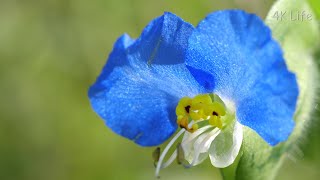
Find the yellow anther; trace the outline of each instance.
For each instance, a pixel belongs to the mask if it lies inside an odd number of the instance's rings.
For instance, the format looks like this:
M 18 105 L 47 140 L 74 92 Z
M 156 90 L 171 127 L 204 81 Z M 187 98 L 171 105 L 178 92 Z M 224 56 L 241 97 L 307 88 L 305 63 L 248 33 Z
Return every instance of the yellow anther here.
M 188 117 L 186 116 L 184 116 L 181 118 L 178 117 L 177 124 L 182 128 L 183 128 L 187 129 L 188 127 Z
M 176 109 L 176 115 L 179 116 L 183 116 L 187 114 L 184 107 L 181 107 L 177 106 Z
M 178 115 L 177 118 L 177 124 L 180 124 L 181 120 L 186 116 Z
M 192 103 L 191 110 L 195 111 L 199 110 L 203 110 L 207 105 L 208 107 L 208 104 L 198 103 Z
M 192 130 L 195 131 L 199 128 L 198 124 L 193 124 L 192 126 Z
M 199 112 L 191 111 L 190 110 L 190 114 L 189 114 L 191 118 L 192 119 L 196 121 L 202 119 L 203 118 L 203 114 L 202 110 L 197 111 Z
M 185 97 L 181 98 L 176 108 L 176 114 L 177 116 L 181 115 L 184 116 L 188 114 L 190 112 L 188 112 L 191 106 L 192 100 L 192 99 L 188 97 Z
M 224 116 L 226 113 L 225 109 L 223 105 L 217 102 L 213 102 L 213 103 L 209 105 L 204 108 L 204 114 L 208 116 L 216 115 L 220 116 Z
M 188 97 L 185 97 L 181 98 L 178 104 L 178 107 L 180 105 L 184 107 L 189 106 L 187 105 L 191 105 L 192 101 L 192 99 Z
M 192 106 L 194 106 L 196 104 L 200 103 L 204 104 L 208 104 L 212 103 L 212 100 L 209 94 L 200 94 L 196 96 L 195 96 L 192 101 Z
M 212 103 L 212 100 L 209 94 L 202 94 L 195 96 L 192 100 L 190 115 L 191 119 L 195 120 L 206 119 L 208 115 L 205 115 L 204 112 L 205 107 Z
M 189 121 L 188 123 L 188 116 L 178 116 L 177 123 L 180 127 L 185 129 L 190 132 L 193 132 L 198 129 L 198 125 L 197 124 L 193 124 L 191 129 L 190 127 L 189 129 L 188 125 Z
M 209 120 L 209 124 L 213 126 L 215 126 L 221 129 L 222 127 L 222 122 L 219 116 L 214 116 L 216 115 L 212 116 L 211 116 Z

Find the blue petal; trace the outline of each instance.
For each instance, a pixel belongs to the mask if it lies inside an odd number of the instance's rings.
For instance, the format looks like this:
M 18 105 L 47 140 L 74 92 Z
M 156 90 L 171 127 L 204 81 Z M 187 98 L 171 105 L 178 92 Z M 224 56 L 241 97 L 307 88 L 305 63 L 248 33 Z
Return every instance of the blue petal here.
M 184 96 L 193 96 L 204 91 L 190 73 L 184 64 L 184 57 L 189 36 L 193 30 L 193 26 L 185 22 L 178 17 L 170 13 L 165 13 L 164 15 L 152 21 L 144 30 L 139 39 L 133 42 L 125 35 L 118 40 L 115 45 L 113 51 L 110 55 L 106 65 L 96 83 L 92 85 L 89 91 L 89 96 L 93 109 L 104 119 L 106 123 L 114 132 L 131 140 L 142 146 L 152 146 L 161 144 L 173 134 L 177 127 L 176 123 L 175 108 L 179 99 Z
M 298 88 L 295 76 L 289 72 L 285 64 L 281 49 L 277 43 L 272 38 L 270 29 L 264 25 L 261 19 L 255 15 L 249 14 L 239 10 L 227 10 L 213 13 L 209 15 L 199 24 L 190 37 L 189 42 L 189 46 L 186 57 L 186 63 L 193 75 L 197 77 L 204 76 L 203 73 L 208 73 L 213 77 L 204 79 L 198 82 L 204 86 L 207 84 L 214 84 L 214 91 L 223 97 L 228 98 L 235 102 L 238 118 L 241 124 L 248 126 L 254 130 L 271 145 L 275 145 L 280 142 L 286 140 L 294 127 L 293 115 L 295 110 L 298 93 Z

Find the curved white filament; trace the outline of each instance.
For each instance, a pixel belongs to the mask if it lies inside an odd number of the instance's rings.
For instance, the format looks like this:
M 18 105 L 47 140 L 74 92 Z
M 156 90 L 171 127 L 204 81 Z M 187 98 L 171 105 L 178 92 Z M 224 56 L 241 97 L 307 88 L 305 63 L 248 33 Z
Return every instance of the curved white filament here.
M 182 133 L 186 131 L 184 128 L 180 130 L 171 140 L 165 148 L 159 159 L 158 163 L 157 164 L 155 175 L 157 177 L 159 177 L 159 174 L 162 162 L 163 161 L 165 156 L 168 152 L 170 148 L 178 138 L 181 134 L 184 134 Z

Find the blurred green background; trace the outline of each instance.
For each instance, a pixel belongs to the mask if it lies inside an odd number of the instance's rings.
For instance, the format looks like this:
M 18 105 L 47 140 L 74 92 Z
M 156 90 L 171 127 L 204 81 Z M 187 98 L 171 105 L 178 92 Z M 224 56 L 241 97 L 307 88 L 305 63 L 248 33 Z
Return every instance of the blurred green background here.
M 262 17 L 266 15 L 273 1 L 269 0 L 137 0 L 48 0 L 44 1 L 28 0 L 3 0 L 0 6 L 0 109 L 0 180 L 71 180 L 104 179 L 108 180 L 129 179 L 154 179 L 154 169 L 151 155 L 153 148 L 142 148 L 127 140 L 111 132 L 91 109 L 87 96 L 87 88 L 92 84 L 102 68 L 115 40 L 122 34 L 126 32 L 133 37 L 138 37 L 143 28 L 149 21 L 167 11 L 175 13 L 195 25 L 210 12 L 218 9 L 239 8 L 255 13 Z M 281 170 L 278 179 L 318 179 L 320 175 L 319 170 L 320 166 L 319 127 L 316 123 L 311 125 L 312 129 L 306 131 L 304 155 L 298 152 L 292 155 Z M 219 171 L 211 166 L 208 161 L 202 165 L 186 170 L 176 164 L 161 171 L 162 179 L 221 179 Z

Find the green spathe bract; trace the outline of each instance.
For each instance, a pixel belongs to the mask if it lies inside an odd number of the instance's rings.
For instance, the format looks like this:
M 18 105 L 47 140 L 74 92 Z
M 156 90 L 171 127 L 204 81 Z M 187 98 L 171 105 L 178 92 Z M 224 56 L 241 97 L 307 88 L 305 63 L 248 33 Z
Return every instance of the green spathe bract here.
M 280 144 L 276 147 L 272 147 L 268 145 L 254 132 L 248 128 L 244 127 L 244 138 L 241 153 L 236 163 L 229 167 L 221 170 L 224 179 L 244 179 L 248 180 L 253 179 L 274 179 L 279 169 L 286 157 L 291 155 L 291 150 L 299 148 L 301 140 L 305 135 L 311 122 L 311 114 L 315 108 L 317 87 L 315 83 L 318 79 L 318 73 L 313 56 L 318 45 L 319 39 L 319 30 L 316 18 L 306 0 L 279 0 L 274 5 L 270 11 L 265 21 L 269 25 L 273 32 L 273 36 L 282 46 L 287 64 L 289 69 L 296 74 L 298 81 L 300 92 L 297 108 L 295 115 L 296 127 L 287 142 Z M 306 15 L 310 14 L 312 18 L 301 20 L 297 20 L 294 16 L 304 11 Z M 281 19 L 281 14 L 283 18 Z

